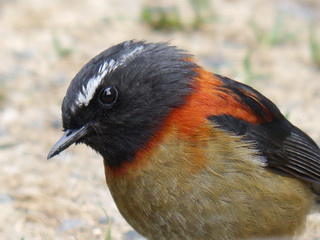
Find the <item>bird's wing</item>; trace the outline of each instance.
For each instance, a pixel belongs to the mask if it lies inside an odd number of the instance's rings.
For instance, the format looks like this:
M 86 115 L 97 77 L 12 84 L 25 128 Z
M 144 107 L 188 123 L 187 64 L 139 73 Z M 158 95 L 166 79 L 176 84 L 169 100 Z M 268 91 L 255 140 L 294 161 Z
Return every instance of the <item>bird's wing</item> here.
M 251 121 L 244 118 L 241 119 L 234 114 L 237 110 L 232 107 L 230 111 L 225 111 L 221 114 L 213 115 L 208 118 L 211 121 L 220 128 L 235 134 L 241 136 L 246 140 L 253 142 L 259 151 L 267 160 L 267 167 L 280 173 L 293 176 L 309 182 L 320 183 L 320 150 L 316 143 L 305 133 L 293 125 L 282 115 L 277 107 L 269 100 L 257 91 L 246 85 L 218 75 L 215 76 L 221 81 L 221 85 L 216 87 L 215 92 L 220 91 L 232 95 L 232 101 L 238 101 L 237 105 L 245 109 L 255 116 L 256 121 Z

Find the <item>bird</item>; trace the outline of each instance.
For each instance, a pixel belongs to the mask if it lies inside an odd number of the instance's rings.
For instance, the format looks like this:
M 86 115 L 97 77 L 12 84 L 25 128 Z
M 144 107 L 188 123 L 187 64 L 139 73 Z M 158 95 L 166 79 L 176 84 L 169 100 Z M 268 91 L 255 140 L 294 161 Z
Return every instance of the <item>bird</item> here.
M 47 158 L 52 158 L 74 144 L 85 144 L 100 154 L 103 159 L 106 182 L 119 211 L 130 225 L 143 236 L 152 240 L 185 240 L 286 239 L 291 239 L 301 233 L 305 227 L 307 216 L 317 204 L 317 198 L 320 193 L 320 148 L 309 136 L 286 119 L 274 103 L 252 87 L 224 76 L 207 71 L 197 63 L 193 55 L 167 42 L 147 42 L 143 40 L 129 40 L 112 46 L 91 59 L 76 75 L 71 82 L 62 103 L 62 123 L 64 134 L 51 149 Z

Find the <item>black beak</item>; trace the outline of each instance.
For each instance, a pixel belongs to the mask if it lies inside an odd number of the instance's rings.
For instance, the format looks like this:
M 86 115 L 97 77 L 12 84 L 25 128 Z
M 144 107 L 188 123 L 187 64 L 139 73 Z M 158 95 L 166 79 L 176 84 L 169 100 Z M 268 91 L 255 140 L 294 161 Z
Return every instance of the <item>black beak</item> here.
M 86 135 L 88 132 L 89 124 L 87 124 L 79 129 L 73 130 L 67 130 L 64 134 L 51 149 L 49 153 L 48 154 L 47 159 L 49 159 L 55 156 L 60 153 L 66 149 L 82 137 Z

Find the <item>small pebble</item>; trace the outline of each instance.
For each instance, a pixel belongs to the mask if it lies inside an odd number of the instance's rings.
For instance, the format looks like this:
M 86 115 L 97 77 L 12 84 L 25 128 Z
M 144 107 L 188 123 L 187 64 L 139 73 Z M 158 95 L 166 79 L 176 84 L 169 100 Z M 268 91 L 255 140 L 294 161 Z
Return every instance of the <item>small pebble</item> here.
M 146 238 L 142 237 L 140 234 L 133 230 L 131 230 L 127 231 L 124 235 L 124 240 L 146 240 Z
M 94 235 L 99 236 L 102 234 L 102 230 L 99 228 L 94 228 L 93 231 L 92 231 Z
M 0 193 L 0 204 L 11 203 L 12 203 L 13 199 L 9 194 L 5 193 Z
M 107 224 L 109 219 L 108 217 L 101 217 L 98 219 L 98 223 L 101 224 Z
M 83 219 L 66 219 L 65 221 L 64 219 L 60 225 L 59 230 L 63 232 L 77 229 L 82 228 L 88 225 L 87 224 Z
M 104 217 L 100 217 L 98 220 L 98 223 L 101 224 L 106 224 L 114 222 L 115 220 L 113 217 L 109 216 L 102 216 Z

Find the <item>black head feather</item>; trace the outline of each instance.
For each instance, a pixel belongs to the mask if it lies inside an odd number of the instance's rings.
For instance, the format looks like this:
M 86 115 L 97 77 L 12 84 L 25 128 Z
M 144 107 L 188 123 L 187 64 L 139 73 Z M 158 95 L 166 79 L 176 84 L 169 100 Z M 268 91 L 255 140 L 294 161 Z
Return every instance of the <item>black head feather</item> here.
M 118 167 L 125 161 L 132 161 L 135 153 L 142 148 L 161 126 L 163 120 L 171 110 L 181 105 L 184 101 L 185 96 L 192 92 L 192 80 L 196 74 L 194 70 L 198 67 L 192 62 L 186 60 L 191 56 L 180 50 L 165 43 L 154 43 L 148 44 L 144 42 L 127 41 L 110 48 L 96 56 L 84 66 L 71 82 L 63 102 L 62 108 L 63 128 L 68 129 L 78 129 L 91 122 L 91 130 L 77 142 L 83 142 L 99 152 L 105 159 L 110 167 Z M 102 104 L 99 100 L 99 93 L 107 87 L 114 87 L 118 93 L 118 98 L 112 106 Z

